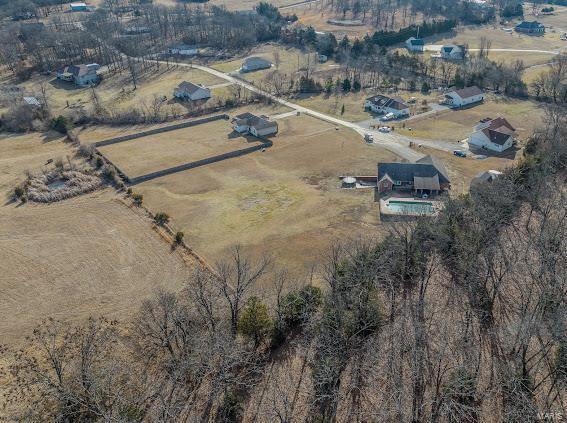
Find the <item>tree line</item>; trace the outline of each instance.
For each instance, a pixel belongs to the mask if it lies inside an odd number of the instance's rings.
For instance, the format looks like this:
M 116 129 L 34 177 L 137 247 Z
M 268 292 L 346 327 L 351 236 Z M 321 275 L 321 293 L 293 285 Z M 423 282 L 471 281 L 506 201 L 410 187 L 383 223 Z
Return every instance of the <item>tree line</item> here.
M 30 421 L 60 420 L 89 421 L 331 421 L 470 422 L 491 421 L 522 422 L 548 419 L 566 414 L 567 376 L 567 241 L 565 179 L 567 120 L 564 108 L 549 107 L 545 125 L 534 133 L 521 160 L 493 182 L 475 185 L 469 194 L 450 197 L 438 217 L 391 225 L 389 233 L 379 240 L 355 240 L 333 245 L 321 260 L 320 268 L 303 278 L 292 277 L 267 256 L 253 260 L 239 247 L 211 269 L 197 269 L 181 293 L 159 291 L 144 303 L 131 323 L 96 318 L 74 325 L 50 319 L 40 324 L 23 348 L 7 352 L 8 409 L 12 418 Z

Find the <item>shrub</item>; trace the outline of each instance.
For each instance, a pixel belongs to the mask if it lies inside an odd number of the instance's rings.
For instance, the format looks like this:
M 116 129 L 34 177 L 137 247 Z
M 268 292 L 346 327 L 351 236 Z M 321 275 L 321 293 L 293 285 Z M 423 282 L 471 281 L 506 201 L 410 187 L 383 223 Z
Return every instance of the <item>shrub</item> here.
M 427 94 L 429 93 L 431 89 L 430 85 L 426 82 L 423 82 L 421 89 L 421 91 L 423 94 Z
M 170 218 L 168 214 L 164 212 L 158 212 L 154 217 L 154 222 L 158 225 L 162 226 L 168 223 L 170 219 Z
M 90 158 L 94 155 L 95 150 L 93 145 L 81 144 L 79 147 L 78 152 L 80 156 Z
M 20 186 L 19 186 L 14 189 L 14 197 L 17 199 L 21 199 L 23 198 L 25 194 L 25 189 Z
M 133 194 L 132 197 L 134 204 L 139 207 L 142 206 L 143 202 L 143 195 L 141 194 Z
M 181 241 L 182 243 L 184 237 L 184 233 L 181 231 L 177 231 L 175 235 L 175 243 L 177 244 L 181 244 Z
M 221 405 L 219 409 L 219 421 L 226 422 L 236 422 L 240 421 L 243 409 L 242 408 L 241 402 L 236 392 L 231 390 L 226 393 L 224 397 Z
M 62 134 L 67 134 L 68 130 L 68 123 L 67 119 L 63 116 L 61 115 L 56 118 L 52 119 L 50 123 L 50 128 Z
M 285 323 L 288 328 L 293 328 L 309 319 L 312 315 L 322 303 L 322 294 L 320 289 L 311 285 L 307 285 L 298 291 L 290 291 L 285 297 L 283 303 L 283 318 Z
M 95 165 L 97 169 L 101 168 L 103 166 L 104 162 L 104 160 L 99 156 L 98 155 L 95 161 Z
M 116 172 L 113 166 L 109 165 L 105 165 L 102 169 L 101 175 L 108 181 L 111 182 L 115 181 L 116 176 Z
M 272 330 L 273 324 L 266 305 L 262 303 L 258 297 L 251 297 L 247 302 L 245 307 L 242 311 L 241 315 L 238 321 L 237 329 L 242 335 L 252 341 L 256 350 L 266 339 L 270 334 Z
M 132 196 L 133 193 L 132 188 L 128 188 L 126 192 L 126 193 L 128 196 Z

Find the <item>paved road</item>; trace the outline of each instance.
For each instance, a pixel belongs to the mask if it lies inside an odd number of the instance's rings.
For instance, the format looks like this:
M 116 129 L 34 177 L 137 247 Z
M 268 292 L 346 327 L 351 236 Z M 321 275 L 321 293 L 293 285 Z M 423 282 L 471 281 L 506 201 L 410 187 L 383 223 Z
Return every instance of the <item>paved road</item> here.
M 542 53 L 546 54 L 559 55 L 561 52 L 558 50 L 551 50 L 553 51 L 548 50 L 528 49 L 520 49 L 498 48 L 490 48 L 490 52 L 507 52 L 530 53 Z M 430 44 L 432 45 L 425 45 L 425 51 L 429 51 L 440 52 L 442 45 Z M 480 49 L 474 48 L 469 48 L 468 51 L 480 51 Z
M 425 155 L 409 147 L 409 137 L 404 137 L 397 134 L 388 134 L 382 133 L 376 130 L 372 130 L 359 124 L 343 120 L 299 105 L 271 94 L 241 79 L 209 67 L 195 64 L 178 63 L 179 66 L 191 67 L 206 72 L 230 82 L 237 84 L 253 92 L 271 99 L 271 100 L 301 113 L 315 117 L 335 125 L 345 127 L 354 130 L 363 137 L 365 133 L 372 133 L 374 137 L 374 145 L 382 147 L 405 159 L 412 161 L 417 160 Z M 427 140 L 411 139 L 414 143 L 426 145 L 432 148 L 444 151 L 451 151 L 456 148 L 453 144 L 450 149 L 446 144 L 434 142 Z M 166 63 L 163 60 L 159 63 Z

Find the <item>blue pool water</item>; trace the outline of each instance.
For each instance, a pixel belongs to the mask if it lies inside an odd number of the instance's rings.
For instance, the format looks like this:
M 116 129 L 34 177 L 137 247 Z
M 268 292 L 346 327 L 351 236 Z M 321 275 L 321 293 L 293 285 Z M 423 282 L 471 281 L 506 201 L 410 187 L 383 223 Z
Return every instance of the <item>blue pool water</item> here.
M 432 204 L 427 202 L 420 203 L 414 202 L 388 202 L 387 206 L 389 210 L 390 210 L 398 214 L 419 215 L 431 215 L 435 213 L 435 210 Z

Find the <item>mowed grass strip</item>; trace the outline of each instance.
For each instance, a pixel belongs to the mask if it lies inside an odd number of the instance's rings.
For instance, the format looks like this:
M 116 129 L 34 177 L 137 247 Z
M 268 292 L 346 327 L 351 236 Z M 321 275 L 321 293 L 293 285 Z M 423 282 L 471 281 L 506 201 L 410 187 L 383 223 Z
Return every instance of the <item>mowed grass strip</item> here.
M 247 137 L 234 133 L 228 121 L 222 120 L 190 127 L 162 133 L 107 146 L 100 147 L 99 151 L 107 157 L 130 177 L 135 177 L 181 165 L 187 163 L 205 159 L 210 157 L 253 146 L 259 143 L 258 139 L 251 137 Z

